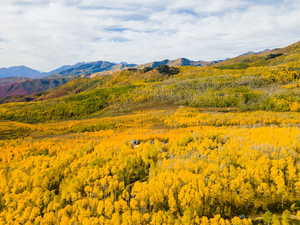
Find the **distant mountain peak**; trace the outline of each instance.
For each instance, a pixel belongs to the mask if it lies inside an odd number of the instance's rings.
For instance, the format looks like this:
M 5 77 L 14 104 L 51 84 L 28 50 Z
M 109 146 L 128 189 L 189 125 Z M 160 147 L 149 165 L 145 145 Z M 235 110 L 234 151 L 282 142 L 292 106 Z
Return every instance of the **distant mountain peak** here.
M 179 66 L 203 66 L 207 65 L 214 64 L 214 61 L 194 61 L 187 58 L 179 58 L 174 60 L 166 59 L 161 61 L 157 61 L 149 63 L 140 66 L 143 67 L 153 67 L 153 68 L 157 67 L 161 65 Z
M 273 50 L 269 49 L 263 49 L 265 50 L 257 51 L 249 51 L 240 55 L 241 56 L 253 55 L 257 55 L 263 53 L 269 52 Z
M 32 68 L 22 65 L 18 66 L 14 66 L 5 68 L 0 68 L 0 78 L 11 77 L 22 77 L 37 78 L 42 76 L 44 74 L 40 72 L 40 71 L 32 69 Z
M 54 70 L 49 72 L 48 75 L 53 76 L 53 75 L 64 76 L 88 76 L 92 74 L 101 72 L 118 70 L 123 69 L 129 67 L 134 67 L 138 65 L 134 64 L 129 64 L 126 62 L 116 63 L 107 61 L 99 60 L 98 61 L 88 62 L 79 63 L 72 65 L 68 65 L 60 67 Z
M 19 77 L 36 78 L 59 76 L 66 77 L 88 76 L 95 73 L 105 72 L 112 71 L 121 70 L 127 68 L 138 67 L 138 65 L 136 64 L 132 64 L 123 61 L 118 63 L 101 60 L 90 62 L 81 62 L 71 65 L 64 65 L 57 68 L 47 73 L 32 69 L 24 65 L 16 66 L 5 68 L 0 68 L 0 78 L 13 77 Z M 139 66 L 139 67 L 143 67 L 148 66 L 155 68 L 161 65 L 180 66 L 202 66 L 212 64 L 215 62 L 199 61 L 194 61 L 187 58 L 179 58 L 174 60 L 166 59 L 149 63 Z

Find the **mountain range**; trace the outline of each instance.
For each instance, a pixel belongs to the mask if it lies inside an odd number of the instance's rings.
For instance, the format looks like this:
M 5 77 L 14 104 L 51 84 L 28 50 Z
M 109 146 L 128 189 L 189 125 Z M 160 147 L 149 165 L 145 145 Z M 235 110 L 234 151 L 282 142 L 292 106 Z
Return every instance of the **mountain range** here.
M 94 64 L 87 66 L 77 65 L 77 70 L 82 72 L 81 76 L 72 72 L 75 76 L 64 75 L 60 76 L 50 76 L 46 79 L 37 79 L 23 80 L 19 78 L 18 84 L 11 84 L 12 80 L 6 79 L 7 90 L 1 87 L 3 94 L 11 94 L 0 101 L 1 103 L 12 102 L 8 104 L 0 104 L 0 119 L 7 120 L 14 120 L 22 122 L 38 122 L 58 120 L 88 118 L 105 115 L 110 115 L 153 107 L 160 107 L 186 106 L 197 107 L 210 111 L 220 110 L 231 111 L 242 111 L 263 110 L 300 112 L 300 41 L 287 47 L 259 53 L 251 53 L 201 67 L 202 66 L 161 66 L 155 69 L 146 67 L 162 65 L 182 65 L 192 64 L 193 62 L 165 60 L 139 66 L 107 73 L 98 72 L 94 74 L 85 76 L 87 69 L 93 68 Z M 24 95 L 19 87 L 26 88 L 31 95 Z M 100 63 L 99 66 L 104 65 L 108 68 L 113 66 L 109 64 Z M 66 79 L 58 83 L 56 79 Z M 51 88 L 53 84 L 57 84 L 57 88 Z M 37 88 L 41 85 L 46 91 Z M 12 96 L 18 94 L 24 96 Z M 53 79 L 49 83 L 48 79 Z M 11 103 L 17 101 L 21 103 Z
M 45 78 L 56 75 L 61 76 L 74 76 L 89 75 L 93 73 L 101 72 L 111 70 L 115 70 L 122 69 L 126 67 L 131 67 L 138 66 L 135 64 L 119 63 L 115 63 L 104 61 L 98 61 L 94 62 L 83 62 L 72 65 L 65 65 L 55 69 L 49 72 L 43 72 L 30 68 L 26 66 L 16 66 L 5 68 L 0 68 L 0 78 L 16 77 L 17 78 L 21 77 L 26 78 Z
M 1 102 L 9 100 L 14 96 L 29 95 L 45 91 L 48 89 L 56 87 L 65 83 L 70 79 L 78 77 L 88 77 L 93 74 L 99 75 L 103 75 L 103 72 L 113 72 L 127 68 L 148 67 L 156 68 L 161 65 L 180 66 L 201 66 L 208 65 L 215 62 L 198 61 L 194 61 L 184 58 L 173 60 L 163 60 L 141 65 L 125 63 L 127 62 L 116 63 L 105 61 L 86 62 L 82 62 L 72 65 L 65 65 L 48 72 L 41 72 L 25 66 L 17 66 L 0 69 L 0 98 L 2 98 Z
M 173 60 L 165 59 L 167 60 L 157 61 L 141 65 L 135 64 L 130 64 L 125 62 L 117 63 L 105 61 L 86 62 L 82 62 L 71 65 L 64 65 L 48 72 L 43 72 L 36 70 L 30 68 L 26 66 L 17 66 L 5 68 L 0 68 L 0 78 L 15 77 L 38 78 L 45 78 L 51 76 L 65 76 L 69 77 L 76 76 L 74 77 L 81 76 L 87 76 L 96 73 L 100 72 L 121 70 L 125 68 L 142 67 L 150 67 L 155 68 L 161 65 L 180 66 L 203 66 L 215 63 L 216 61 L 196 61 L 190 60 L 186 58 L 181 58 Z
M 134 67 L 138 65 L 134 64 L 130 64 L 123 62 L 119 63 L 115 63 L 106 61 L 98 61 L 94 62 L 78 63 L 74 65 L 69 65 L 60 67 L 54 70 L 47 73 L 47 76 L 59 75 L 60 76 L 76 76 L 74 77 L 81 76 L 86 76 L 99 72 L 120 70 L 129 67 Z
M 282 63 L 292 63 L 298 61 L 300 52 L 300 41 L 285 48 L 279 48 L 271 50 L 267 49 L 259 52 L 249 52 L 233 58 L 217 61 L 195 61 L 185 58 L 181 58 L 173 60 L 165 59 L 167 60 L 156 61 L 140 65 L 136 64 L 130 64 L 125 62 L 115 63 L 106 61 L 82 62 L 72 65 L 65 65 L 48 72 L 41 72 L 25 66 L 18 66 L 6 68 L 0 68 L 0 102 L 3 102 L 3 98 L 7 99 L 15 96 L 30 95 L 40 93 L 52 88 L 58 87 L 72 79 L 79 77 L 91 77 L 109 75 L 127 68 L 132 68 L 139 69 L 148 67 L 155 68 L 162 65 L 177 66 L 192 66 L 196 67 L 207 66 L 212 66 L 219 69 L 244 69 L 249 67 L 266 66 L 273 66 Z
M 141 67 L 150 67 L 155 68 L 162 65 L 177 66 L 204 66 L 216 63 L 218 61 L 196 61 L 190 60 L 186 58 L 181 58 L 173 60 L 165 59 L 167 60 L 157 61 L 141 65 Z
M 0 68 L 0 78 L 13 77 L 19 77 L 36 78 L 41 77 L 43 73 L 40 73 L 42 72 L 30 68 L 26 66 L 14 66 L 12 67 L 4 68 Z

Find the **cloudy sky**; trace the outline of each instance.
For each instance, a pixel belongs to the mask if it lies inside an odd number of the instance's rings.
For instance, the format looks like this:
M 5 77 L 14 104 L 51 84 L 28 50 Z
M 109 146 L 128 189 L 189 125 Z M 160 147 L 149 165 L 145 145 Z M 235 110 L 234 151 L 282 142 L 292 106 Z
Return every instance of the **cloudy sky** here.
M 47 71 L 64 64 L 73 64 L 77 62 L 103 60 L 118 62 L 125 61 L 132 63 L 141 63 L 168 58 L 172 59 L 182 57 L 186 57 L 196 60 L 204 60 L 221 59 L 234 56 L 249 51 L 270 48 L 281 47 L 300 40 L 300 0 L 139 0 L 0 0 L 0 67 L 4 67 L 16 65 L 26 65 L 40 70 Z

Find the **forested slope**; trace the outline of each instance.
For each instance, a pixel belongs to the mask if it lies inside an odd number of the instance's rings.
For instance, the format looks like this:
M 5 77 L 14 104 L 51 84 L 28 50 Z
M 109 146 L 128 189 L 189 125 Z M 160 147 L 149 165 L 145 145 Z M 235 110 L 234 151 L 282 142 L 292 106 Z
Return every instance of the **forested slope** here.
M 278 66 L 272 66 L 250 67 L 246 69 L 222 69 L 211 67 L 179 67 L 180 72 L 174 75 L 162 74 L 155 70 L 146 73 L 141 70 L 116 72 L 112 75 L 74 80 L 49 92 L 30 103 L 12 103 L 0 105 L 0 119 L 28 122 L 39 122 L 53 120 L 76 119 L 90 117 L 95 113 L 99 115 L 104 111 L 114 112 L 119 111 L 129 111 L 135 108 L 157 105 L 181 105 L 205 108 L 231 108 L 238 111 L 256 110 L 279 111 L 299 111 L 300 91 L 300 72 L 297 68 L 282 65 Z
M 299 164 L 300 134 L 298 113 L 251 112 L 243 113 L 204 113 L 198 109 L 181 107 L 139 111 L 133 114 L 110 117 L 29 125 L 11 122 L 1 122 L 1 134 L 18 134 L 17 130 L 24 129 L 13 139 L 0 141 L 1 150 L 0 155 L 0 190 L 1 195 L 0 224 L 171 224 L 252 224 L 282 221 L 282 224 L 298 224 L 300 211 L 300 169 Z M 28 138 L 23 136 L 26 131 Z
M 131 225 L 151 224 L 156 225 L 200 225 L 300 224 L 300 72 L 299 43 L 285 48 L 254 55 L 246 55 L 217 64 L 203 67 L 167 67 L 131 69 L 89 78 L 74 79 L 63 85 L 37 96 L 30 102 L 0 104 L 0 224 L 52 225 L 57 224 L 68 224 L 88 225 L 92 224 Z

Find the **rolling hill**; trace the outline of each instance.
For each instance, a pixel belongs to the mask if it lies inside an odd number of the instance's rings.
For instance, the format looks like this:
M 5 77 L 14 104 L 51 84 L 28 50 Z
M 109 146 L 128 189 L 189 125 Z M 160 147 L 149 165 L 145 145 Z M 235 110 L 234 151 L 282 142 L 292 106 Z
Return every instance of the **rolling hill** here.
M 165 60 L 152 62 L 140 65 L 136 64 L 129 64 L 125 62 L 118 63 L 114 63 L 105 61 L 101 61 L 82 63 L 78 63 L 74 65 L 63 66 L 56 69 L 52 71 L 48 72 L 48 75 L 72 76 L 78 77 L 79 76 L 88 76 L 97 73 L 104 74 L 100 72 L 113 72 L 124 69 L 129 68 L 141 68 L 148 67 L 155 68 L 162 65 L 177 66 L 204 66 L 214 64 L 220 61 L 214 61 L 210 62 L 206 61 L 194 61 L 184 58 L 178 58 L 180 59 L 171 60 L 167 59 Z
M 67 82 L 37 95 L 29 95 L 30 101 L 4 103 L 0 105 L 0 224 L 88 224 L 133 225 L 159 224 L 174 225 L 184 224 L 207 225 L 257 225 L 284 224 L 299 225 L 300 221 L 300 67 L 300 46 L 296 44 L 280 49 L 258 53 L 250 53 L 226 61 L 204 66 L 190 65 L 183 60 L 152 65 L 156 68 L 138 67 L 113 71 L 100 75 L 75 77 Z M 43 79 L 18 78 L 19 85 L 29 82 L 44 82 Z M 10 85 L 15 79 L 4 79 L 3 84 Z M 79 71 L 86 72 L 83 67 Z M 52 76 L 56 79 L 62 76 Z
M 165 73 L 159 69 L 146 70 L 139 68 L 116 71 L 105 76 L 97 76 L 93 78 L 85 78 L 75 79 L 59 87 L 50 90 L 34 98 L 35 102 L 4 105 L 0 105 L 0 119 L 7 119 L 30 122 L 84 118 L 124 111 L 129 111 L 139 108 L 168 105 L 173 106 L 183 105 L 187 106 L 198 107 L 209 110 L 249 111 L 258 110 L 281 111 L 300 111 L 300 91 L 299 87 L 300 67 L 299 53 L 300 45 L 297 43 L 286 48 L 255 54 L 246 55 L 207 66 L 179 66 L 177 74 Z
M 28 101 L 29 100 L 33 98 L 28 96 L 26 95 L 30 95 L 40 93 L 52 88 L 54 88 L 63 84 L 67 82 L 69 80 L 66 78 L 40 79 L 20 78 L 3 78 L 1 79 L 0 80 L 0 103 L 2 102 L 13 101 L 21 101 L 25 99 Z
M 150 67 L 155 68 L 162 65 L 177 66 L 204 66 L 211 65 L 219 61 L 196 61 L 190 60 L 186 58 L 180 58 L 178 59 L 173 60 L 165 59 L 167 60 L 157 61 L 141 65 L 139 66 L 142 67 Z
M 298 65 L 300 58 L 300 41 L 284 48 L 279 48 L 272 50 L 266 50 L 261 52 L 255 53 L 250 53 L 221 62 L 215 65 L 224 68 L 232 69 L 239 68 L 244 68 L 258 66 L 268 66 L 285 65 L 293 67 L 293 64 Z
M 114 72 L 128 68 L 147 67 L 155 68 L 161 65 L 184 66 L 188 66 L 192 65 L 197 66 L 202 66 L 214 63 L 213 62 L 193 61 L 183 58 L 182 59 L 172 60 L 166 60 L 159 62 L 155 62 L 139 66 L 136 64 L 129 64 L 124 62 L 120 63 L 114 63 L 105 61 L 87 62 L 78 63 L 73 65 L 65 65 L 48 72 L 39 72 L 23 66 L 19 67 L 13 67 L 0 70 L 0 81 L 1 89 L 0 94 L 1 102 L 12 101 L 16 100 L 20 101 L 23 98 L 15 98 L 15 96 L 37 94 L 65 83 L 66 79 L 72 79 L 78 77 L 101 76 L 114 73 Z M 31 97 L 25 99 L 33 99 Z M 1 79 L 1 72 L 3 77 Z M 33 80 L 33 78 L 37 79 L 39 80 Z
M 296 111 L 300 110 L 299 102 L 300 98 L 299 82 L 300 74 L 300 44 L 296 43 L 285 48 L 248 54 L 221 62 L 209 63 L 205 66 L 199 66 L 200 64 L 184 59 L 171 61 L 167 60 L 151 63 L 152 70 L 144 70 L 145 66 L 132 69 L 118 70 L 109 74 L 99 76 L 75 79 L 61 86 L 66 80 L 57 81 L 54 79 L 50 81 L 44 80 L 26 80 L 6 87 L 2 94 L 14 92 L 18 94 L 26 94 L 25 89 L 31 94 L 44 91 L 49 88 L 58 87 L 30 98 L 35 101 L 31 103 L 22 103 L 15 106 L 13 104 L 0 106 L 0 119 L 11 119 L 19 121 L 36 121 L 59 120 L 70 118 L 84 118 L 108 112 L 125 111 L 157 105 L 182 105 L 205 108 L 229 108 L 240 111 L 255 110 L 288 111 Z M 96 69 L 112 68 L 117 66 L 111 63 L 99 61 L 101 62 L 78 64 L 73 68 L 67 68 L 59 74 L 87 74 Z M 165 73 L 159 69 L 162 65 L 173 68 L 167 65 L 176 66 L 179 70 L 175 73 Z M 32 91 L 27 90 L 27 86 Z

